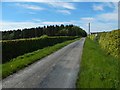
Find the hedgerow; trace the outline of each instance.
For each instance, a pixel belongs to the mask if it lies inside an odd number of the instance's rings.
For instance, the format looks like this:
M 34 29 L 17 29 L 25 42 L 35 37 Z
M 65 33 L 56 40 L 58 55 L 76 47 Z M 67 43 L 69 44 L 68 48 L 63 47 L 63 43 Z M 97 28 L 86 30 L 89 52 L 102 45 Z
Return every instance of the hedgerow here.
M 24 54 L 30 52 L 40 49 L 41 49 L 45 47 L 51 46 L 56 44 L 59 43 L 69 40 L 72 40 L 78 37 L 71 36 L 67 37 L 69 36 L 59 37 L 60 36 L 53 37 L 43 36 L 39 38 L 24 39 L 12 40 L 6 40 L 4 41 L 3 39 L 2 44 L 2 63 L 4 63 L 10 61 L 11 59 Z
M 120 58 L 120 30 L 114 30 L 110 32 L 107 32 L 99 33 L 97 37 L 96 36 L 98 43 L 99 41 L 99 43 L 102 49 L 103 48 L 107 53 L 108 54 L 115 56 L 113 57 Z

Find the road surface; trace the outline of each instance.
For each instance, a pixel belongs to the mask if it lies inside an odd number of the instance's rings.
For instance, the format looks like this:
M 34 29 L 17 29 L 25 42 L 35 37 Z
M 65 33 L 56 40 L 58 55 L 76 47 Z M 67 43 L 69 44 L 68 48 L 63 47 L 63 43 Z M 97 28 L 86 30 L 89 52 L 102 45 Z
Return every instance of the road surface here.
M 83 46 L 85 39 L 86 38 L 81 38 L 81 40 L 79 40 L 68 45 L 54 53 L 46 57 L 41 60 L 36 62 L 28 67 L 24 68 L 26 69 L 21 70 L 14 74 L 6 78 L 2 81 L 2 84 L 3 88 L 75 88 L 75 83 L 77 78 L 78 70 L 79 72 L 80 61 L 82 53 Z

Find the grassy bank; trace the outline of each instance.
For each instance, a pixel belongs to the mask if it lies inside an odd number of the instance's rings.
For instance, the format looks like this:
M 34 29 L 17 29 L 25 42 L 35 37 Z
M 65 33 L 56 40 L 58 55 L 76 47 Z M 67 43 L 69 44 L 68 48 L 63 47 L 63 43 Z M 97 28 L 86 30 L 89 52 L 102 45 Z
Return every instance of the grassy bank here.
M 77 88 L 117 88 L 118 86 L 119 81 L 118 78 L 118 60 L 115 58 L 107 54 L 106 53 L 106 52 L 101 49 L 98 43 L 93 41 L 88 38 L 86 38 L 86 39 L 83 51 L 82 59 L 81 63 L 80 70 L 78 77 L 77 82 L 76 84 Z
M 57 44 L 53 46 L 48 47 L 41 49 L 38 50 L 31 53 L 28 53 L 13 59 L 10 61 L 2 65 L 2 78 L 4 78 L 12 74 L 25 67 L 33 63 L 38 60 L 39 60 L 44 57 L 52 53 L 65 46 L 79 39 L 80 38 L 77 39 L 66 41 L 62 43 Z

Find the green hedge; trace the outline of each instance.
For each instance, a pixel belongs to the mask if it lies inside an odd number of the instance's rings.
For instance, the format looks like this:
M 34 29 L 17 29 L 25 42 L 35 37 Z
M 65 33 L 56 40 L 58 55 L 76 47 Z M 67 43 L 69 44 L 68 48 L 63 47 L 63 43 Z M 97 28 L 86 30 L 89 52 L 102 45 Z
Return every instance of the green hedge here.
M 4 63 L 10 61 L 11 59 L 24 54 L 30 52 L 40 49 L 45 48 L 43 47 L 51 46 L 55 44 L 60 43 L 67 40 L 71 40 L 76 38 L 78 37 L 67 37 L 63 36 L 65 37 L 44 37 L 36 38 L 28 39 L 24 39 L 14 40 L 2 41 L 2 63 Z
M 114 30 L 110 32 L 106 32 L 98 34 L 98 36 L 96 37 L 99 43 L 103 49 L 107 51 L 107 53 L 114 56 L 115 57 L 120 58 L 120 30 Z

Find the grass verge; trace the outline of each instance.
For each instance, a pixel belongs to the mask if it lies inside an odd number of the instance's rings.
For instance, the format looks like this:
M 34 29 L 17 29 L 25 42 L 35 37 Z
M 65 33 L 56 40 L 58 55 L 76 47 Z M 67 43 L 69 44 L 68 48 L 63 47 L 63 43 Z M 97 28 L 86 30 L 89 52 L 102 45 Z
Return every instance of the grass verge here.
M 39 60 L 44 57 L 52 53 L 65 46 L 75 41 L 80 39 L 81 38 L 76 38 L 78 39 L 66 41 L 62 43 L 57 44 L 53 46 L 48 47 L 41 49 L 38 50 L 31 53 L 28 53 L 21 56 L 17 56 L 19 57 L 13 59 L 9 62 L 6 63 L 2 65 L 2 78 L 4 78 L 12 74 L 25 67 L 26 67 L 31 64 L 38 60 Z
M 80 69 L 80 73 L 79 71 L 78 78 L 76 83 L 76 87 L 79 88 L 117 88 L 119 83 L 118 76 L 118 70 L 119 72 L 118 63 L 118 59 L 115 58 L 111 56 L 106 54 L 106 52 L 101 49 L 98 43 L 93 41 L 88 38 L 86 38 L 86 39 L 83 51 L 82 59 Z

